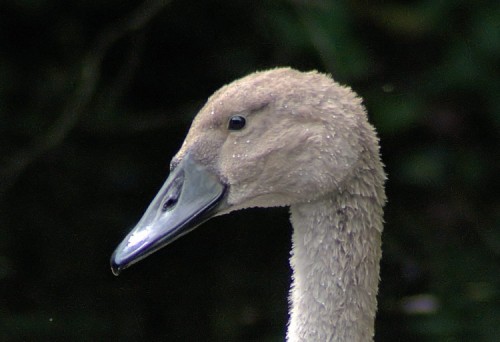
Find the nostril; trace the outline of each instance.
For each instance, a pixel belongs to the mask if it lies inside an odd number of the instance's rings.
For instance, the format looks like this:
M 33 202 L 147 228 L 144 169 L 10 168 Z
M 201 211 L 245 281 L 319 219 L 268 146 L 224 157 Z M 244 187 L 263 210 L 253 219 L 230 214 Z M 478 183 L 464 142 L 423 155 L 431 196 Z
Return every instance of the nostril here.
M 163 205 L 162 210 L 162 211 L 166 211 L 172 208 L 177 202 L 177 196 L 169 196 L 171 197 L 167 198 Z
M 183 186 L 184 178 L 184 174 L 182 170 L 175 176 L 175 177 L 169 185 L 163 199 L 162 211 L 165 212 L 172 209 L 177 203 L 181 194 Z

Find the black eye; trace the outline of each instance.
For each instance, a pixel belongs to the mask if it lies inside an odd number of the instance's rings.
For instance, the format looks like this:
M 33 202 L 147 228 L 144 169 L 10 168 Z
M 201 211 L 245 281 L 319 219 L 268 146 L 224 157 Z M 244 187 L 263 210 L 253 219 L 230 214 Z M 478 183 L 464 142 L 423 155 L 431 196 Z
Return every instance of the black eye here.
M 234 116 L 233 116 L 229 119 L 228 128 L 230 130 L 240 130 L 245 126 L 246 120 L 243 116 L 236 115 Z

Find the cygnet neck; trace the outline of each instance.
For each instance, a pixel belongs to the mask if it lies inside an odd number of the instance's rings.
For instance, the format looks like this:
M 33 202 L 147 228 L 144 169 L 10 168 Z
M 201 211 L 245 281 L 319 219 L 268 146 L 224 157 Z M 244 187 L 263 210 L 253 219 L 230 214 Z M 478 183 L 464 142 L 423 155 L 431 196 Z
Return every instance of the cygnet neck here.
M 382 208 L 374 198 L 345 192 L 341 194 L 332 194 L 313 202 L 291 205 L 291 220 L 293 227 L 291 266 L 293 271 L 293 283 L 290 291 L 291 313 L 287 336 L 287 342 L 309 341 L 364 342 L 373 340 L 379 276 L 379 264 L 381 253 Z

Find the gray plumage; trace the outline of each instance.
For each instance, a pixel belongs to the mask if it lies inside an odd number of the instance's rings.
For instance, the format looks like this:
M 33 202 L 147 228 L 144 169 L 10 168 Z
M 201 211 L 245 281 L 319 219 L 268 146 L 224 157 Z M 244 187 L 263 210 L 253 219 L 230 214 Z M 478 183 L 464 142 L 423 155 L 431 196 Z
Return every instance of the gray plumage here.
M 379 146 L 375 131 L 369 123 L 361 100 L 353 91 L 334 82 L 331 77 L 315 72 L 304 73 L 288 68 L 280 68 L 249 75 L 218 90 L 197 115 L 181 148 L 172 161 L 173 169 L 187 159 L 200 166 L 224 185 L 223 202 L 211 216 L 226 214 L 231 211 L 251 207 L 290 206 L 293 229 L 291 262 L 293 276 L 290 294 L 290 319 L 287 335 L 287 341 L 369 341 L 373 339 L 379 277 L 383 207 L 386 200 L 384 190 L 385 176 L 379 154 Z M 147 223 L 147 229 L 129 235 L 123 248 L 133 247 L 155 228 L 152 223 Z M 234 114 L 246 118 L 246 126 L 240 130 L 228 130 L 228 122 Z M 126 261 L 119 260 L 120 252 L 115 252 L 114 267 L 118 270 L 151 253 L 149 251 Z M 167 195 L 158 195 L 156 202 L 172 197 L 172 191 Z

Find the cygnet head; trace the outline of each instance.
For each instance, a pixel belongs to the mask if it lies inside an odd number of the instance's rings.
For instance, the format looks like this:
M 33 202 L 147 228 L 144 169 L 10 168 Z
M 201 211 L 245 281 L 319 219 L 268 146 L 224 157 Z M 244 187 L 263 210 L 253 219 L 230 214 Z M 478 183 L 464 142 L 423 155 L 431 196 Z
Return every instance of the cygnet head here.
M 304 73 L 288 68 L 280 68 L 252 74 L 225 86 L 212 95 L 196 117 L 180 150 L 173 159 L 171 165 L 171 174 L 139 223 L 116 250 L 112 258 L 112 266 L 115 273 L 146 256 L 193 229 L 208 218 L 235 210 L 250 207 L 286 206 L 315 200 L 327 194 L 343 191 L 355 176 L 359 180 L 376 174 L 368 161 L 372 159 L 379 160 L 377 139 L 372 127 L 368 124 L 365 111 L 360 100 L 349 88 L 338 85 L 329 76 L 315 72 Z M 360 189 L 374 183 L 373 179 L 365 184 L 357 185 Z
M 222 88 L 213 95 L 195 118 L 184 143 L 172 162 L 173 169 L 188 153 L 198 162 L 210 168 L 228 186 L 227 203 L 234 209 L 256 206 L 262 207 L 283 206 L 314 199 L 330 192 L 337 191 L 344 181 L 352 172 L 365 146 L 361 134 L 370 135 L 365 112 L 358 97 L 350 89 L 336 85 L 329 76 L 313 72 L 303 73 L 286 67 L 252 74 Z

